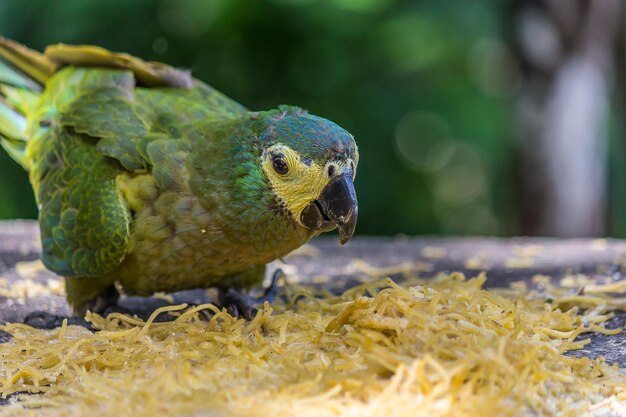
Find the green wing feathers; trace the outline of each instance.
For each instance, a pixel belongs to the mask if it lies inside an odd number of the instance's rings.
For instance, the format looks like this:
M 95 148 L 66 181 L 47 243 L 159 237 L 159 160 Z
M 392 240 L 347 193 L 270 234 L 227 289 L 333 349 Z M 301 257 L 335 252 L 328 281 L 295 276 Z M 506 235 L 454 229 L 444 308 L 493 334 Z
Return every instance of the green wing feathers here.
M 48 134 L 56 139 L 44 146 L 34 164 L 31 173 L 31 180 L 35 186 L 37 199 L 40 203 L 39 219 L 42 244 L 42 260 L 48 268 L 64 276 L 98 276 L 115 268 L 123 259 L 126 253 L 130 231 L 130 214 L 116 187 L 116 179 L 122 169 L 119 163 L 99 153 L 93 145 L 92 139 L 65 129 L 54 128 Z
M 121 263 L 126 255 L 130 233 L 130 214 L 117 189 L 116 183 L 118 175 L 125 171 L 120 162 L 101 153 L 97 148 L 103 124 L 115 125 L 115 113 L 86 113 L 83 118 L 73 116 L 73 112 L 84 107 L 92 109 L 96 105 L 89 99 L 95 91 L 103 91 L 106 95 L 118 90 L 122 94 L 132 94 L 133 87 L 132 74 L 120 71 L 66 67 L 49 80 L 32 116 L 33 122 L 29 132 L 27 158 L 30 162 L 30 177 L 40 209 L 39 217 L 42 245 L 42 260 L 49 269 L 63 276 L 98 276 L 111 270 Z M 95 127 L 93 132 L 86 127 L 90 119 Z

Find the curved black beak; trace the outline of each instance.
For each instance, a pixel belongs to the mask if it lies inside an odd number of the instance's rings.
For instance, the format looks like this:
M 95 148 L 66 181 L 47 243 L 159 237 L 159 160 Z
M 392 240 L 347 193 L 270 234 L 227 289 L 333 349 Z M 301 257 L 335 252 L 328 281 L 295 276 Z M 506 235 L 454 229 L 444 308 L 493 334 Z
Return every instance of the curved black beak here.
M 349 241 L 353 234 L 356 226 L 358 214 L 358 204 L 355 190 L 351 175 L 345 173 L 333 179 L 322 191 L 319 197 L 307 206 L 302 212 L 300 216 L 300 220 L 303 225 L 309 229 L 325 231 L 332 230 L 336 225 L 339 229 L 340 243 L 344 244 Z

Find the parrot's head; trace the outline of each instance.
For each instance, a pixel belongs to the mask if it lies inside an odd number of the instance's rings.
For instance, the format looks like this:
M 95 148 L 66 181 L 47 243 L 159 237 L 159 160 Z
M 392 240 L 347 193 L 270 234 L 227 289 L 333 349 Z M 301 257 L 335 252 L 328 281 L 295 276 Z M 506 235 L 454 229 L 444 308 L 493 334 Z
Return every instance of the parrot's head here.
M 261 151 L 261 166 L 271 190 L 282 209 L 286 211 L 295 222 L 308 229 L 323 232 L 332 230 L 338 226 L 341 244 L 345 244 L 354 233 L 358 214 L 358 203 L 353 183 L 359 158 L 357 147 L 352 135 L 331 121 L 310 114 L 299 108 L 287 106 L 281 106 L 276 110 L 258 113 L 258 120 L 263 125 L 258 134 Z

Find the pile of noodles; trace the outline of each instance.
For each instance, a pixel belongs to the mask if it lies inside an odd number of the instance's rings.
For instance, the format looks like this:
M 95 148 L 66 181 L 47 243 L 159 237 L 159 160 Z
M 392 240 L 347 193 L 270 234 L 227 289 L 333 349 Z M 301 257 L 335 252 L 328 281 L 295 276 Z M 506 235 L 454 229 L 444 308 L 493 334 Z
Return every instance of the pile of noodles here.
M 588 344 L 585 332 L 617 334 L 623 329 L 604 325 L 624 301 L 610 296 L 615 286 L 596 286 L 583 293 L 551 286 L 545 277 L 535 278 L 543 289 L 540 293 L 519 283 L 507 289 L 484 290 L 485 275 L 466 280 L 460 273 L 428 280 L 413 279 L 399 286 L 389 279 L 372 280 L 337 296 L 315 288 L 292 284 L 284 287 L 284 301 L 264 306 L 252 321 L 237 319 L 211 305 L 162 307 L 146 321 L 115 313 L 106 318 L 89 314 L 86 318 L 101 330 L 92 332 L 82 327 L 65 325 L 55 330 L 38 330 L 19 323 L 0 326 L 13 337 L 0 346 L 0 394 L 13 400 L 0 409 L 2 415 L 88 416 L 153 415 L 240 416 L 495 416 L 612 415 L 626 408 L 626 374 L 603 360 L 564 354 Z M 156 315 L 171 315 L 172 322 L 155 322 Z

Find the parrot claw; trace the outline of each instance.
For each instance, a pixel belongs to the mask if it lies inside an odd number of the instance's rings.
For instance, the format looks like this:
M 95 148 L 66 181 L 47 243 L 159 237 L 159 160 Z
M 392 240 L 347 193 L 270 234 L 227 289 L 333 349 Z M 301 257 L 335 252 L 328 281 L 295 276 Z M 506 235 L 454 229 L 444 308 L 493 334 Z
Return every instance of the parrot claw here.
M 104 318 L 105 318 L 112 313 L 118 313 L 131 317 L 135 316 L 146 320 L 151 312 L 142 310 L 136 311 L 133 309 L 127 308 L 119 304 L 120 294 L 116 287 L 112 285 L 86 305 L 86 310 L 87 310 L 97 314 Z
M 111 304 L 102 306 L 97 310 L 92 311 L 105 318 L 112 313 L 117 313 L 129 316 L 130 317 L 136 316 L 142 318 L 142 315 L 127 308 L 121 306 L 117 304 Z M 147 319 L 147 317 L 144 318 Z
M 114 285 L 111 285 L 95 298 L 88 303 L 86 309 L 94 313 L 96 313 L 104 317 L 113 312 L 120 312 L 126 314 L 130 313 L 127 310 L 119 306 L 118 303 L 120 297 L 120 293 Z
M 254 300 L 255 301 L 260 304 L 264 303 L 266 301 L 273 302 L 278 295 L 279 289 L 278 280 L 279 282 L 280 277 L 285 276 L 284 272 L 279 268 L 273 272 L 270 284 L 265 290 L 262 296 Z
M 233 317 L 241 317 L 247 320 L 251 320 L 256 316 L 258 309 L 253 305 L 256 304 L 254 299 L 235 289 L 230 288 L 228 289 L 219 289 L 218 299 L 220 306 L 224 307 Z
M 23 323 L 34 328 L 49 330 L 63 326 L 63 321 L 67 319 L 69 325 L 79 325 L 89 329 L 91 328 L 88 322 L 81 317 L 70 317 L 52 314 L 44 311 L 34 311 L 26 316 L 23 321 Z
M 221 306 L 226 308 L 229 313 L 235 317 L 241 317 L 250 320 L 254 318 L 258 311 L 257 305 L 262 305 L 265 301 L 272 302 L 277 297 L 279 290 L 278 280 L 285 274 L 281 269 L 277 269 L 273 274 L 269 285 L 260 297 L 256 298 L 251 297 L 233 288 L 219 290 L 218 301 Z

